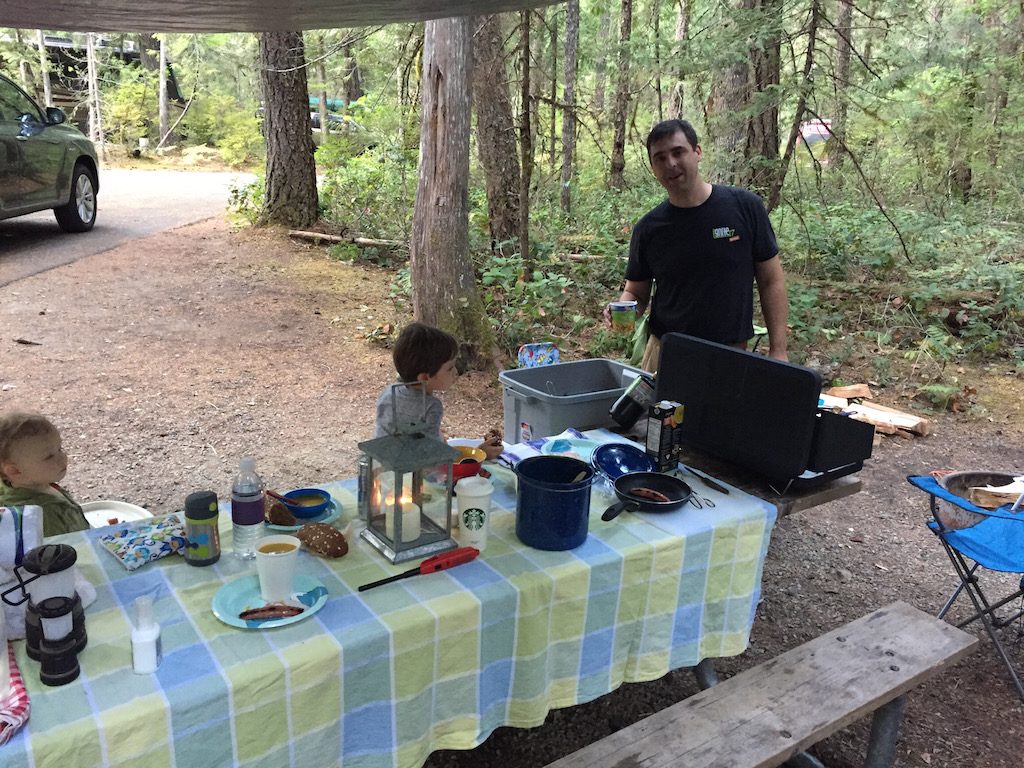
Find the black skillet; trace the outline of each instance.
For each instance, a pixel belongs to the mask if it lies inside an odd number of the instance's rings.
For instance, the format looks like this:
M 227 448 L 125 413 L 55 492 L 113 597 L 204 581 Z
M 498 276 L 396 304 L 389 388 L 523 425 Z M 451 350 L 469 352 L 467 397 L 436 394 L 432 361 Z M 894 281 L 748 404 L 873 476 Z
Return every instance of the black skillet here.
M 657 472 L 630 472 L 615 478 L 614 485 L 615 492 L 620 501 L 607 509 L 602 515 L 602 520 L 610 521 L 624 511 L 666 512 L 677 509 L 688 502 L 693 492 L 689 485 L 675 476 Z

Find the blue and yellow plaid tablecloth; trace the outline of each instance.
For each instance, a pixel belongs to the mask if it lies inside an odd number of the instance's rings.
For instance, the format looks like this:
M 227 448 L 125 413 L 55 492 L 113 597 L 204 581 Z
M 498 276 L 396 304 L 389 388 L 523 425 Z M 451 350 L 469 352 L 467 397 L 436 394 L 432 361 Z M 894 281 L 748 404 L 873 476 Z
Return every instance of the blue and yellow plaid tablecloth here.
M 0 766 L 187 766 L 345 766 L 349 768 L 418 768 L 435 749 L 472 749 L 500 726 L 531 727 L 541 724 L 549 710 L 589 701 L 627 682 L 652 680 L 705 658 L 735 655 L 745 650 L 759 596 L 762 568 L 775 513 L 773 506 L 735 489 L 727 496 L 701 488 L 718 506 L 659 514 L 625 514 L 605 524 L 599 513 L 615 499 L 607 487 L 594 486 L 588 540 L 573 552 L 546 552 L 525 547 L 514 534 L 515 485 L 512 472 L 495 467 L 496 503 L 485 553 L 474 562 L 440 573 L 407 579 L 360 594 L 357 586 L 409 568 L 391 565 L 357 537 L 347 556 L 334 562 L 301 553 L 299 571 L 322 581 L 331 595 L 326 605 L 308 620 L 269 630 L 240 630 L 221 623 L 210 610 L 213 594 L 224 584 L 256 570 L 231 556 L 229 516 L 221 514 L 225 553 L 215 566 L 196 568 L 174 555 L 130 573 L 98 545 L 99 530 L 59 537 L 77 548 L 82 573 L 97 587 L 98 600 L 86 610 L 89 645 L 80 656 L 81 678 L 58 689 L 39 683 L 39 664 L 26 658 L 23 641 L 14 644 L 33 704 L 30 723 L 0 750 Z M 162 631 L 164 661 L 154 675 L 135 675 L 131 668 L 130 621 L 133 602 L 140 594 L 153 594 Z M 349 481 L 323 485 L 343 503 L 342 524 L 355 516 L 354 484 Z

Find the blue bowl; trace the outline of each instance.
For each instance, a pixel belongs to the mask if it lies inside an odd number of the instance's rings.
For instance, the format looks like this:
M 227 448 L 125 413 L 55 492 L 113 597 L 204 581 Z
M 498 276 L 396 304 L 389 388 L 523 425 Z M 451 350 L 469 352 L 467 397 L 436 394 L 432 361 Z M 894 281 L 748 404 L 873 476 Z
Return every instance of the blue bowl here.
M 648 456 L 644 450 L 628 444 L 618 443 L 607 443 L 599 446 L 594 450 L 591 460 L 595 468 L 605 477 L 612 481 L 625 474 L 632 472 L 649 472 L 655 470 L 655 462 Z
M 308 518 L 315 517 L 324 512 L 331 503 L 331 497 L 329 493 L 321 489 L 313 488 L 303 488 L 289 491 L 283 495 L 291 501 L 284 503 L 291 513 L 298 518 Z

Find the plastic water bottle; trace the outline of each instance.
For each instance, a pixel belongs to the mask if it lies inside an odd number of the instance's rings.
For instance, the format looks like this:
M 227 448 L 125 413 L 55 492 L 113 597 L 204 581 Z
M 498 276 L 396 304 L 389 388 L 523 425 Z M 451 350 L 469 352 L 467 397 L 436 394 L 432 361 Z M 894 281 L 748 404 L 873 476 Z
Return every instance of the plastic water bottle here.
M 263 482 L 255 470 L 255 459 L 251 457 L 243 457 L 240 462 L 239 472 L 233 483 L 232 490 L 231 505 L 233 550 L 236 557 L 246 560 L 255 558 L 257 542 L 263 532 L 265 511 Z

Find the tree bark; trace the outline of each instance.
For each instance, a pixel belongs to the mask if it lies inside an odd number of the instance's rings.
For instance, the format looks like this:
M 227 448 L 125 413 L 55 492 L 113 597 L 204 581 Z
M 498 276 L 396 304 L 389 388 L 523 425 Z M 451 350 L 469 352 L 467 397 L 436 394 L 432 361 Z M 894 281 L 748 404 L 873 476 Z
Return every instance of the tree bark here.
M 106 161 L 105 146 L 102 124 L 102 116 L 100 106 L 100 96 L 98 82 L 98 70 L 95 49 L 95 33 L 87 33 L 86 38 L 88 96 L 89 112 L 89 136 L 97 148 L 101 160 Z
M 165 144 L 170 130 L 169 107 L 167 88 L 167 73 L 168 67 L 167 44 L 163 35 L 159 42 L 158 112 L 160 144 Z
M 800 134 L 800 124 L 804 116 L 808 98 L 812 91 L 813 84 L 811 78 L 815 57 L 818 27 L 820 19 L 820 7 L 819 0 L 812 0 L 803 68 L 799 85 L 799 93 L 785 149 L 767 197 L 766 208 L 770 212 L 778 205 L 787 170 Z
M 621 0 L 621 8 L 619 46 L 617 61 L 617 79 L 615 103 L 612 121 L 614 130 L 613 146 L 611 156 L 609 186 L 613 189 L 623 189 L 625 185 L 624 173 L 625 165 L 624 149 L 626 134 L 626 119 L 629 107 L 630 77 L 630 58 L 629 43 L 631 38 L 632 0 Z
M 481 166 L 484 172 L 488 212 L 488 220 L 492 251 L 502 251 L 506 243 L 515 242 L 519 224 L 520 172 L 504 47 L 503 18 L 499 13 L 476 18 L 477 29 L 473 46 L 473 67 L 474 101 L 477 123 L 476 145 Z
M 654 88 L 656 96 L 658 122 L 665 120 L 664 107 L 664 99 L 662 77 L 661 37 L 660 18 L 660 0 L 652 0 L 651 5 L 652 29 L 654 48 Z
M 556 156 L 557 94 L 558 88 L 557 65 L 557 32 L 558 26 L 556 14 L 552 14 L 549 30 L 550 38 L 550 99 L 549 148 L 549 167 L 554 171 L 556 160 Z
M 853 0 L 838 0 L 838 11 L 836 25 L 836 57 L 835 98 L 832 116 L 831 133 L 827 140 L 826 151 L 830 168 L 837 172 L 841 170 L 845 157 L 845 145 L 847 133 L 847 124 L 852 46 L 852 22 Z
M 50 77 L 50 70 L 45 42 L 44 32 L 41 29 L 37 31 L 37 44 L 40 67 L 40 76 L 42 83 L 44 106 L 53 106 L 52 88 Z
M 317 36 L 317 55 L 315 68 L 317 81 L 318 95 L 318 111 L 320 123 L 321 142 L 330 134 L 330 124 L 328 116 L 328 103 L 327 78 L 325 60 L 327 49 L 327 43 L 324 33 L 320 32 Z
M 683 64 L 685 57 L 686 45 L 688 37 L 689 9 L 689 0 L 677 0 L 677 7 L 676 24 L 674 36 L 673 59 L 674 64 L 672 68 L 674 82 L 671 91 L 669 112 L 671 118 L 682 119 L 684 115 L 684 99 L 685 91 L 684 82 L 685 72 Z
M 750 61 L 745 59 L 731 62 L 720 70 L 712 88 L 711 98 L 712 106 L 709 122 L 709 132 L 715 148 L 714 159 L 714 171 L 709 175 L 713 180 L 731 184 L 742 183 L 741 173 L 746 152 L 746 141 L 748 130 L 746 114 L 750 96 L 749 75 Z M 732 9 L 747 14 L 754 8 L 754 0 L 737 0 Z M 737 22 L 727 19 L 723 21 L 723 29 L 736 29 Z
M 343 47 L 343 51 L 345 58 L 345 92 L 346 106 L 364 96 L 361 73 L 355 51 L 354 41 L 348 38 Z
M 607 53 L 610 30 L 611 15 L 608 6 L 610 0 L 604 0 L 601 7 L 594 66 L 595 75 L 594 107 L 598 114 L 598 121 L 605 107 L 605 98 L 607 71 Z
M 417 320 L 440 327 L 460 340 L 460 369 L 483 367 L 492 357 L 493 338 L 476 284 L 468 247 L 468 201 L 472 63 L 470 18 L 461 17 L 426 22 L 425 30 L 421 111 L 420 162 L 410 254 L 414 313 Z
M 262 32 L 259 37 L 262 88 L 265 102 L 264 130 L 267 144 L 266 186 L 264 206 L 259 219 L 259 224 L 277 224 L 295 228 L 306 228 L 318 219 L 318 199 L 315 174 L 314 147 L 311 132 L 305 59 L 302 32 Z
M 743 171 L 737 174 L 739 183 L 763 195 L 770 189 L 778 168 L 779 152 L 779 116 L 780 50 L 782 30 L 778 26 L 782 13 L 777 0 L 757 0 L 762 20 L 761 33 L 758 37 L 764 41 L 750 50 L 751 103 L 755 108 L 749 124 L 749 130 L 745 153 L 746 161 Z
M 524 271 L 528 273 L 531 269 L 529 231 L 529 191 L 533 168 L 533 150 L 531 120 L 530 78 L 530 10 L 520 11 L 521 40 L 520 45 L 520 66 L 521 83 L 520 96 L 521 100 L 519 129 L 520 139 L 521 167 L 519 205 L 519 241 L 520 253 L 524 263 Z
M 566 214 L 571 213 L 571 204 L 572 180 L 574 176 L 574 161 L 576 130 L 576 100 L 575 89 L 580 15 L 579 0 L 568 0 L 566 7 L 566 28 L 564 46 L 564 71 L 561 172 L 560 181 L 560 208 Z

